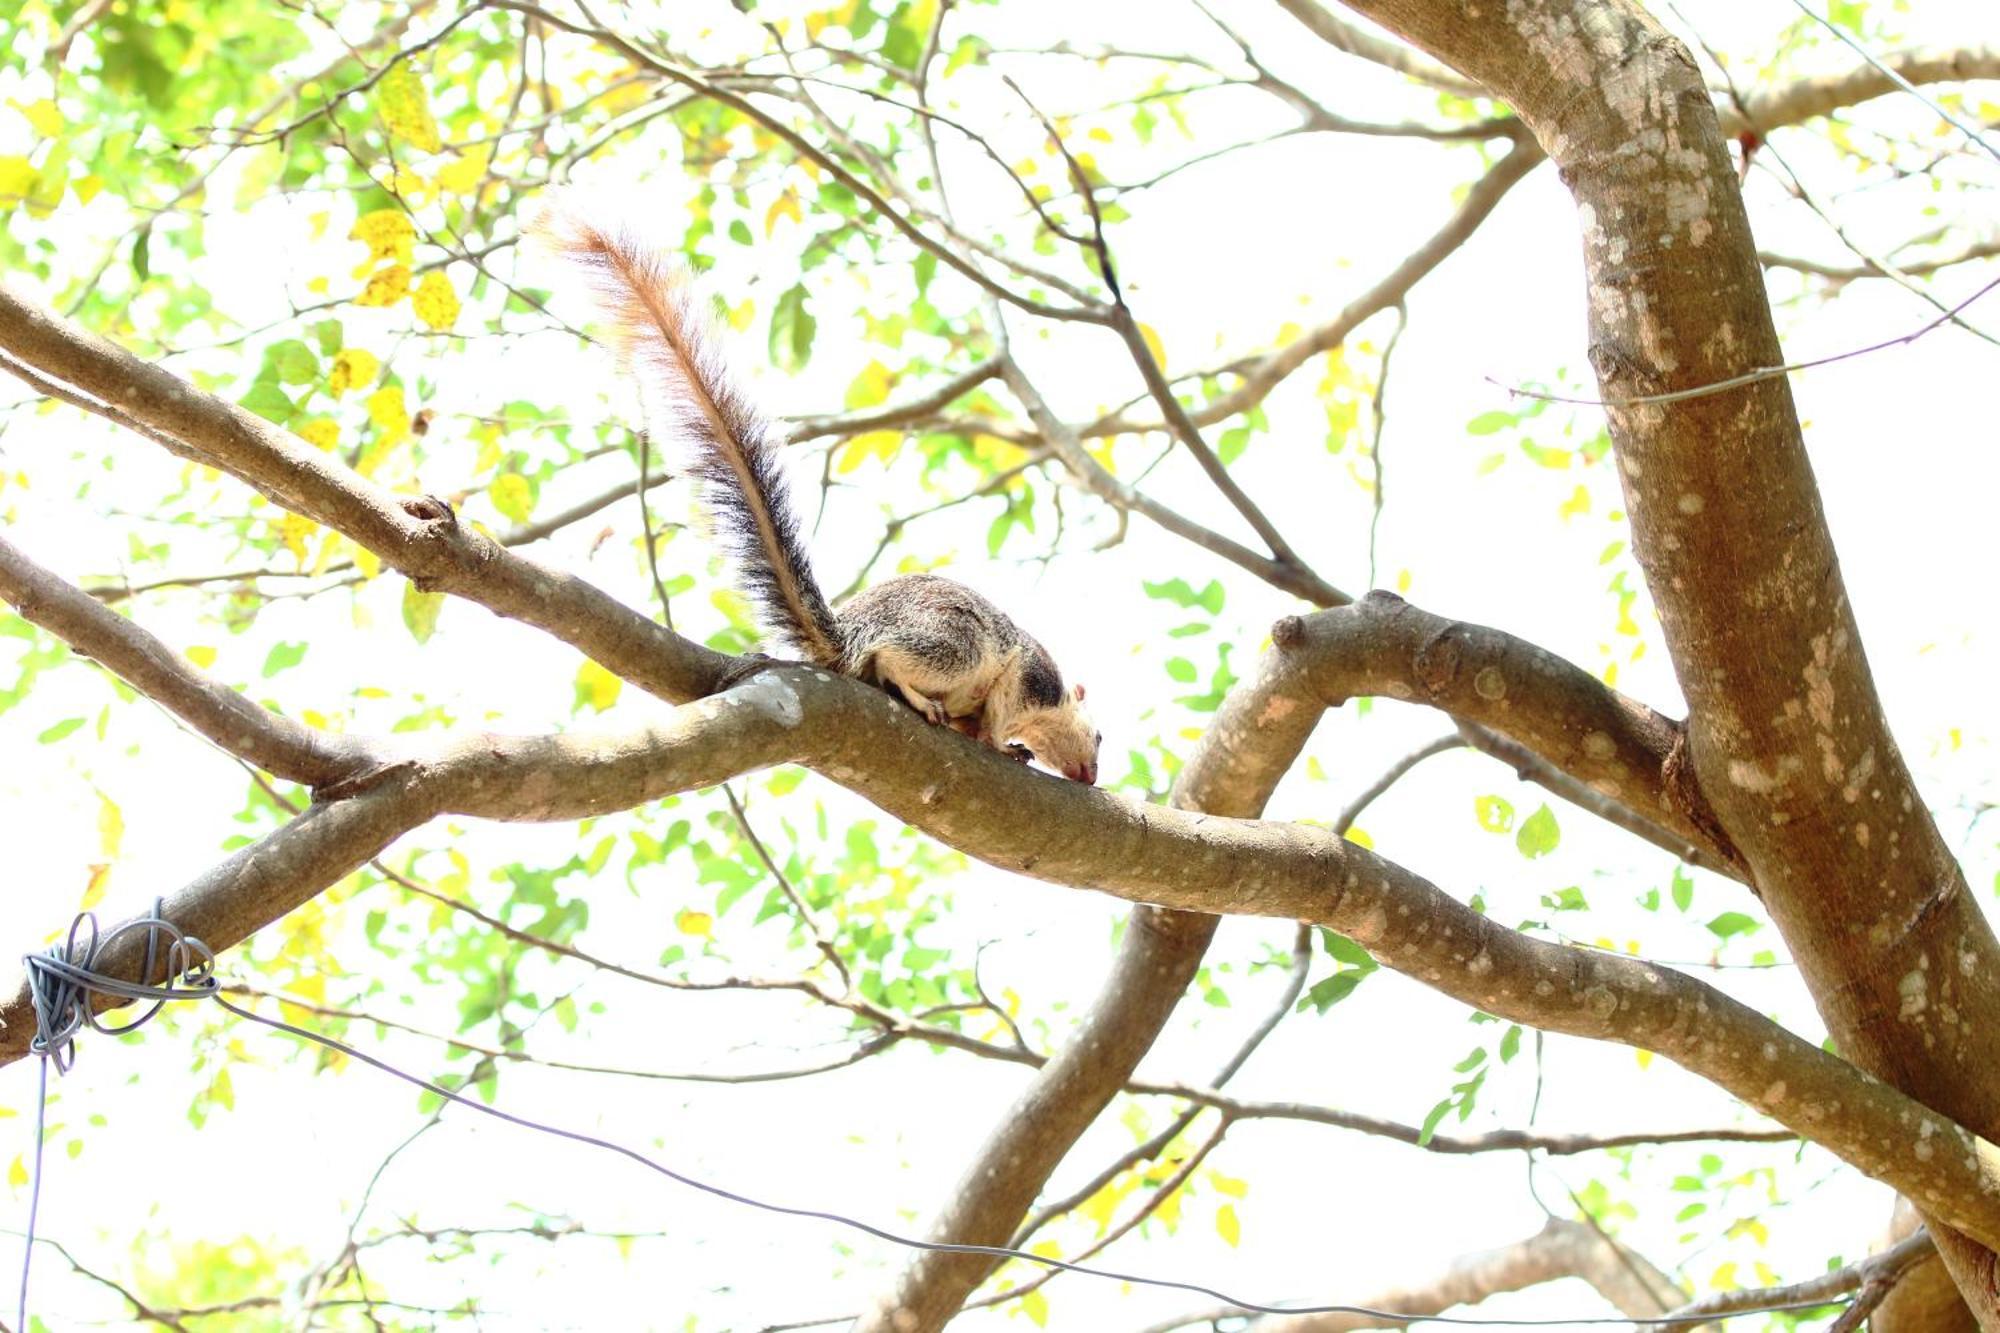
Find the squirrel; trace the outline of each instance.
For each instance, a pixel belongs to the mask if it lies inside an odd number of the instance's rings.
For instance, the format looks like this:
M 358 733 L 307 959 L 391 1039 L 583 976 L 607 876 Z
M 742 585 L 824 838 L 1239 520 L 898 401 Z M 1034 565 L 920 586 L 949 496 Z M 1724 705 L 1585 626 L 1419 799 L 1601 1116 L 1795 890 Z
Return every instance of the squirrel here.
M 865 589 L 836 614 L 813 575 L 783 472 L 779 437 L 725 374 L 710 324 L 682 271 L 623 229 L 587 221 L 574 207 L 559 202 L 530 224 L 535 238 L 587 281 L 623 363 L 639 382 L 649 423 L 686 447 L 690 465 L 768 633 L 816 666 L 875 685 L 901 698 L 933 724 L 947 725 L 1024 763 L 1030 758 L 1071 780 L 1095 784 L 1101 735 L 1084 710 L 1085 686 L 1068 687 L 1050 653 L 993 603 L 960 582 L 930 574 L 904 575 Z

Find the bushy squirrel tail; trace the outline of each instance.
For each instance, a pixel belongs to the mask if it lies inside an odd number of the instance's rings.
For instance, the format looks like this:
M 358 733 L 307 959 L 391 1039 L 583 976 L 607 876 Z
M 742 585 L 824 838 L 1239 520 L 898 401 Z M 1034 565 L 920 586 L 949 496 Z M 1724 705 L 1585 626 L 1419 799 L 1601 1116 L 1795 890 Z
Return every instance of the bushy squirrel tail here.
M 624 227 L 596 225 L 564 202 L 546 209 L 531 225 L 531 235 L 585 278 L 622 361 L 640 384 L 650 425 L 703 481 L 704 498 L 743 569 L 743 590 L 757 605 L 766 627 L 816 665 L 839 670 L 845 660 L 843 632 L 813 575 L 782 469 L 780 444 L 769 425 L 728 378 L 709 319 L 680 269 Z

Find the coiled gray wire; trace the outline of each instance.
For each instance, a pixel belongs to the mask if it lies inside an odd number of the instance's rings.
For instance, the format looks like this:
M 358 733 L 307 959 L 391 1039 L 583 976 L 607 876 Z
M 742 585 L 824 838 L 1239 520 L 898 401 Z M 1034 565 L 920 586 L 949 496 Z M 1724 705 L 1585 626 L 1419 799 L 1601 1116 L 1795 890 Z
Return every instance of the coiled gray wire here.
M 211 999 L 233 1015 L 335 1051 L 443 1099 L 507 1123 L 614 1153 L 687 1187 L 761 1211 L 837 1224 L 907 1249 L 1020 1260 L 1059 1271 L 1206 1296 L 1250 1314 L 1351 1314 L 1404 1324 L 1416 1322 L 1495 1327 L 1562 1327 L 1606 1324 L 1674 1327 L 1714 1322 L 1714 1315 L 1554 1319 L 1486 1318 L 1396 1312 L 1355 1305 L 1274 1306 L 1246 1300 L 1195 1282 L 1152 1277 L 1075 1263 L 1004 1246 L 929 1241 L 899 1234 L 843 1214 L 757 1199 L 687 1175 L 623 1144 L 504 1111 L 409 1073 L 337 1039 L 233 1005 L 221 992 L 212 949 L 163 918 L 157 900 L 153 915 L 126 921 L 101 938 L 93 914 L 79 913 L 63 943 L 24 958 L 38 1028 L 29 1049 L 41 1058 L 41 1090 L 35 1124 L 34 1168 L 16 1328 L 25 1331 L 29 1271 L 41 1184 L 48 1065 L 66 1073 L 74 1060 L 74 1041 L 85 1026 L 112 1035 L 131 1031 L 152 1018 L 170 1000 Z M 143 931 L 147 937 L 142 983 L 129 982 L 94 970 L 99 955 L 120 940 Z M 102 1024 L 91 1010 L 92 993 L 152 1004 L 139 1017 L 114 1025 Z M 1815 1310 L 1841 1303 L 1838 1298 L 1771 1305 L 1734 1314 Z M 167 941 L 162 984 L 148 984 L 160 961 L 159 944 Z

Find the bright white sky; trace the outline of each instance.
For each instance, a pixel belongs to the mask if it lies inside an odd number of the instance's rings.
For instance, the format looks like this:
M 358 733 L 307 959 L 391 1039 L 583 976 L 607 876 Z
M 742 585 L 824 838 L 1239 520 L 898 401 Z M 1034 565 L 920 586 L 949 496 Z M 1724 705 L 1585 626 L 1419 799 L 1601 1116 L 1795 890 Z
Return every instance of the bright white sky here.
M 1553 173 L 1542 169 L 1416 294 L 1390 385 L 1381 575 L 1428 609 L 1507 628 L 1595 669 L 1615 660 L 1620 688 L 1672 712 L 1680 706 L 1656 626 L 1640 606 L 1645 655 L 1612 633 L 1617 608 L 1599 552 L 1624 533 L 1609 467 L 1551 472 L 1527 461 L 1511 433 L 1470 437 L 1465 422 L 1508 403 L 1495 384 L 1583 376 L 1581 287 L 1574 215 Z M 1991 682 L 2000 652 L 1975 572 L 1995 567 L 1992 346 L 1952 330 L 1794 381 L 1849 586 L 1902 745 L 1982 894 L 2000 860 L 1964 804 L 1993 797 Z M 899 1255 L 816 1224 L 777 1221 L 693 1194 L 618 1161 L 455 1114 L 382 1177 L 372 1224 L 505 1225 L 524 1206 L 600 1228 L 666 1233 L 622 1258 L 609 1243 L 506 1246 L 506 1264 L 425 1265 L 417 1248 L 378 1251 L 370 1269 L 404 1299 L 480 1297 L 490 1328 L 738 1328 L 853 1309 Z M 161 1269 L 189 1262 L 189 1244 L 241 1235 L 329 1256 L 374 1165 L 419 1122 L 409 1091 L 363 1070 L 305 1080 L 282 1038 L 234 1032 L 236 1108 L 193 1130 L 183 1111 L 217 1066 L 191 1073 L 191 1046 L 221 1055 L 214 1028 L 185 1020 L 124 1046 L 92 1039 L 57 1101 L 43 1227 L 89 1263 L 122 1274 L 132 1249 Z M 1134 303 L 1183 368 L 1325 317 L 1440 221 L 1473 168 L 1470 150 L 1315 136 L 1193 170 L 1145 199 L 1120 248 Z M 975 1059 L 910 1050 L 811 1083 L 754 1087 L 619 1082 L 509 1070 L 506 1106 L 626 1141 L 736 1190 L 916 1230 L 1025 1076 Z M 1177 1233 L 1116 1255 L 1116 1265 L 1270 1298 L 1354 1299 L 1459 1252 L 1525 1237 L 1541 1223 L 1519 1156 L 1444 1159 L 1328 1129 L 1270 1124 L 1238 1128 L 1212 1164 L 1250 1183 L 1240 1247 L 1224 1246 L 1211 1223 L 1220 1196 L 1204 1182 Z M 214 861 L 244 787 L 235 766 L 142 709 L 114 714 L 106 743 L 33 744 L 54 721 L 98 714 L 110 690 L 89 672 L 64 671 L 0 721 L 0 827 L 21 889 L 0 902 L 0 937 L 30 948 L 68 915 L 97 851 L 97 789 L 119 801 L 128 826 L 111 905 L 127 911 Z M 566 722 L 574 654 L 458 606 L 428 652 L 414 650 L 385 585 L 360 598 L 350 630 L 334 603 L 275 605 L 242 640 L 198 623 L 187 593 L 143 604 L 138 618 L 173 644 L 214 644 L 220 674 L 287 708 L 345 709 L 357 730 L 393 717 L 350 696 L 356 681 L 412 680 L 472 726 L 498 711 L 517 730 Z M 1619 906 L 1668 881 L 1671 859 L 1562 809 L 1562 848 L 1532 864 L 1474 824 L 1473 798 L 1499 792 L 1528 814 L 1539 797 L 1478 755 L 1434 759 L 1361 821 L 1379 849 L 1512 922 L 1567 884 L 1590 894 L 1592 931 L 1672 961 L 1709 958 L 1708 918 L 1755 905 L 1739 888 L 1703 877 L 1685 923 Z M 1224 619 L 1247 650 L 1290 601 L 1136 521 L 1122 546 L 1050 565 L 983 560 L 983 527 L 918 529 L 913 550 L 932 555 L 960 540 L 959 569 L 1023 619 L 1091 689 L 1110 755 L 1176 726 L 1156 643 L 1181 616 L 1138 594 L 1141 579 L 1222 577 L 1232 590 Z M 1729 1149 L 1731 1169 L 1771 1166 L 1774 1182 L 1712 1209 L 1683 1244 L 1663 1184 L 1700 1158 L 1700 1147 L 1637 1154 L 1629 1188 L 1601 1158 L 1540 1167 L 1533 1185 L 1556 1211 L 1595 1174 L 1642 1208 L 1624 1237 L 1705 1286 L 1730 1262 L 1750 1285 L 1759 1261 L 1790 1281 L 1859 1251 L 1887 1213 L 1887 1195 L 1815 1151 Z M 1380 974 L 1331 1015 L 1288 1023 L 1233 1085 L 1244 1095 L 1317 1101 L 1414 1122 L 1455 1082 L 1451 1063 L 1498 1033 L 1416 984 Z M 1095 991 L 1121 904 L 975 869 L 930 942 L 990 948 L 984 974 L 1060 1024 Z M 590 979 L 611 1016 L 546 1054 L 655 1068 L 783 1066 L 838 1034 L 784 999 L 680 996 Z M 29 470 L 8 535 L 70 576 L 118 568 L 125 525 L 78 516 L 146 501 L 178 467 L 128 441 L 113 477 L 85 472 L 97 428 L 63 413 L 15 423 L 0 441 L 0 471 Z M 1323 430 L 1307 370 L 1270 400 L 1272 427 L 1241 463 L 1241 481 L 1332 582 L 1365 585 L 1368 500 L 1341 456 L 1314 463 Z M 1729 1099 L 1661 1061 L 1643 1069 L 1630 1051 L 1550 1038 L 1539 1125 L 1603 1130 L 1730 1123 Z M 1778 146 L 1862 239 L 1881 248 L 1949 220 L 1992 235 L 2000 162 L 1960 159 L 1979 193 L 1930 196 L 1920 184 L 1856 191 L 1820 138 L 1794 133 Z M 612 375 L 541 337 L 437 363 L 442 413 L 523 397 L 594 413 Z M 1263 1011 L 1277 974 L 1243 975 L 1243 962 L 1290 938 L 1283 923 L 1232 921 L 1214 949 L 1235 1007 L 1187 1004 L 1145 1073 L 1202 1080 Z M 1288 782 L 1271 815 L 1327 818 L 1401 752 L 1443 730 L 1438 718 L 1385 706 L 1328 720 L 1311 750 L 1330 778 Z M 276 208 L 210 232 L 219 307 L 282 311 L 274 283 L 303 287 L 302 219 Z M 1337 61 L 1261 3 L 1238 18 L 1277 64 L 1351 115 L 1421 114 L 1424 100 L 1364 65 Z M 1793 360 L 1872 342 L 1926 322 L 1930 308 L 1885 283 L 1780 309 Z M 1133 391 L 1129 366 L 1104 334 L 1066 331 L 1020 350 L 1062 410 L 1078 418 Z M 1200 1301 L 1067 1278 L 1050 1287 L 1053 1329 L 1132 1328 Z M 824 317 L 813 371 L 795 383 L 760 370 L 762 337 L 745 338 L 736 357 L 779 411 L 832 403 L 866 357 Z M 836 496 L 817 540 L 826 583 L 839 587 L 876 540 L 880 472 Z M 1681 10 L 1720 49 L 1762 51 L 1796 12 L 1781 0 L 1691 0 Z M 694 889 L 657 876 L 639 901 L 607 883 L 588 941 L 652 940 Z M 1838 261 L 1839 242 L 1760 171 L 1749 187 L 1761 244 Z M 1822 1032 L 1789 967 L 1709 971 L 1706 978 L 1814 1038 Z M 626 555 L 636 513 L 612 510 L 620 539 L 592 555 L 593 524 L 541 550 L 644 603 Z M 119 1317 L 119 1303 L 39 1255 L 36 1307 L 61 1326 Z M 1139 5 L 1010 7 L 1025 42 L 1127 28 Z M 554 864 L 575 846 L 570 829 L 465 829 L 481 868 L 519 856 Z M 1534 1080 L 1526 1057 L 1494 1075 L 1467 1130 L 1527 1123 Z M 1991 38 L 1985 5 L 1933 1 L 1898 21 L 1940 44 Z M 1206 143 L 1280 124 L 1257 98 L 1214 97 L 1194 117 Z M 1587 1289 L 1569 1283 L 1485 1306 L 1496 1317 L 1602 1313 Z M 637 148 L 590 183 L 675 201 L 683 187 Z M 1226 527 L 1219 502 L 1176 459 L 1149 483 L 1167 500 Z M 1160 48 L 1215 44 L 1196 15 L 1147 4 L 1145 41 Z M 1055 1186 L 1078 1182 L 1131 1140 L 1115 1116 L 1088 1135 Z M 313 641 L 304 665 L 267 683 L 257 677 L 266 648 L 279 638 Z M 1922 107 L 1879 104 L 1867 118 L 1943 144 Z M 0 1073 L 0 1105 L 25 1112 L 35 1076 L 26 1062 Z M 1553 410 L 1531 429 L 1541 445 L 1580 444 L 1598 425 L 1586 412 L 1568 441 Z M 413 1021 L 448 1030 L 454 1018 L 390 975 Z M 442 1067 L 428 1043 L 389 1039 L 383 1054 L 419 1071 Z M 529 960 L 523 980 L 550 993 L 583 978 Z M 1766 1216 L 1770 1244 L 1719 1235 L 1729 1219 Z M 791 281 L 776 245 L 763 258 L 766 298 Z M 1990 268 L 1939 279 L 1946 300 L 1992 276 Z M 580 496 L 618 475 L 611 460 L 574 484 Z M 1047 106 L 1066 109 L 1054 77 L 1030 87 Z M 650 704 L 629 696 L 610 724 L 636 722 Z M 980 1315 L 963 1328 L 1022 1327 L 1018 1316 Z M 1071 517 L 1109 531 L 1107 517 L 1072 499 Z M 1768 929 L 1725 957 L 1778 946 Z M 1556 518 L 1581 484 L 1588 512 Z M 23 1115 L 0 1159 L 28 1144 Z M 838 814 L 855 803 L 813 779 Z M 43 95 L 0 80 L 0 97 Z

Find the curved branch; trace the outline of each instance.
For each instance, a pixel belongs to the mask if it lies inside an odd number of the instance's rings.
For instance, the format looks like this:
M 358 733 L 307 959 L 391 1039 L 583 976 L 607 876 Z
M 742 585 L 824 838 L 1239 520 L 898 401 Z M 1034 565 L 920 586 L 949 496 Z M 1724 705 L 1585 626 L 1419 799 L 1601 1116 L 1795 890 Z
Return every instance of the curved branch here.
M 1217 916 L 1145 905 L 1132 914 L 1114 966 L 1091 1010 L 1063 1051 L 1046 1065 L 972 1159 L 930 1234 L 932 1240 L 999 1245 L 1008 1242 L 1067 1151 L 1129 1080 L 1140 1059 L 1150 1050 L 1192 978 L 1219 923 Z M 1298 680 L 1273 656 L 1250 685 L 1233 692 L 1175 783 L 1174 807 L 1255 818 L 1303 748 L 1322 710 L 1298 693 Z M 996 1265 L 989 1257 L 915 1253 L 855 1327 L 865 1333 L 913 1333 L 941 1328 Z
M 235 691 L 209 679 L 149 632 L 102 606 L 97 599 L 45 569 L 0 534 L 0 599 L 14 606 L 22 617 L 47 630 L 171 711 L 221 748 L 287 780 L 318 786 L 349 777 L 373 760 L 368 748 L 349 738 L 323 733 L 260 706 Z
M 1880 68 L 1865 64 L 1846 71 L 1804 78 L 1746 97 L 1744 111 L 1737 111 L 1726 96 L 1718 100 L 1717 111 L 1722 133 L 1733 136 L 1748 131 L 1763 133 L 1775 128 L 1795 125 L 1842 108 L 1898 92 L 1897 84 Z M 1920 48 L 1881 57 L 1881 63 L 1912 84 L 1924 84 L 2000 78 L 2000 46 L 1986 45 L 1952 49 Z
M 574 575 L 525 559 L 457 521 L 443 501 L 399 499 L 283 429 L 228 401 L 200 391 L 174 375 L 0 287 L 0 350 L 41 374 L 80 390 L 78 404 L 167 440 L 243 481 L 279 505 L 342 533 L 424 588 L 459 594 L 501 615 L 536 626 L 579 649 L 613 672 L 672 702 L 707 694 L 726 678 L 733 659 L 686 640 Z
M 1673 836 L 1679 846 L 1705 850 L 1747 882 L 1747 871 L 1697 786 L 1685 779 L 1684 726 L 1606 687 L 1596 676 L 1536 646 L 1500 631 L 1423 612 L 1391 593 L 1376 591 L 1348 608 L 1279 622 L 1272 634 L 1309 674 L 1321 699 L 1332 705 L 1358 695 L 1381 695 L 1437 707 L 1463 722 L 1499 733 L 1560 774 Z
M 333 884 L 409 830 L 442 813 L 511 820 L 565 820 L 604 813 L 783 762 L 803 762 L 950 845 L 1000 868 L 1184 912 L 1233 913 L 1309 921 L 1348 935 L 1388 966 L 1507 1021 L 1655 1050 L 1911 1197 L 1983 1245 L 2000 1241 L 2000 1149 L 1714 988 L 1665 967 L 1538 940 L 1500 926 L 1404 868 L 1317 827 L 1248 821 L 1143 804 L 1031 771 L 946 729 L 929 727 L 881 692 L 809 669 L 779 668 L 674 711 L 656 727 L 609 737 L 465 737 L 392 769 L 354 796 L 318 806 L 167 898 L 166 916 L 223 949 Z M 34 1026 L 24 991 L 0 1010 L 0 1062 L 20 1057 Z M 1249 722 L 1309 731 L 1317 707 L 1269 708 Z M 134 973 L 138 935 L 124 957 L 106 959 L 107 971 Z M 1287 668 L 1282 650 L 1269 670 L 1280 678 Z M 1223 789 L 1243 790 L 1244 779 L 1228 774 Z
M 1507 98 L 1556 160 L 1582 214 L 1592 364 L 1605 400 L 1634 540 L 1690 710 L 1686 770 L 1740 850 L 1835 1042 L 1861 1066 L 1979 1133 L 2000 1134 L 2000 1085 L 1984 1073 L 2000 1065 L 2000 945 L 1925 807 L 1880 706 L 1787 383 L 1752 373 L 1784 362 L 1740 189 L 1712 100 L 1689 53 L 1632 1 L 1529 0 L 1479 12 L 1445 0 L 1352 0 L 1355 6 Z M 2000 1327 L 1996 1256 L 1953 1234 L 1935 1196 L 1917 1195 L 1948 1266 L 1982 1324 Z M 1896 85 L 1874 66 L 1833 81 L 1806 81 L 1766 115 L 1792 120 Z M 2000 50 L 1905 57 L 1906 77 L 1963 78 L 1999 67 Z M 1696 396 L 1697 386 L 1740 386 Z

